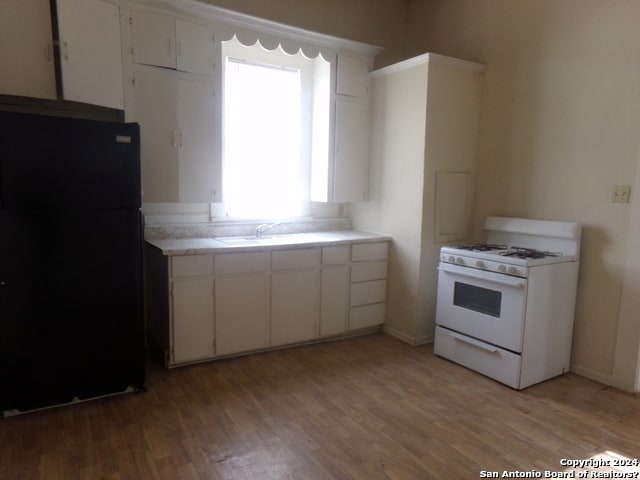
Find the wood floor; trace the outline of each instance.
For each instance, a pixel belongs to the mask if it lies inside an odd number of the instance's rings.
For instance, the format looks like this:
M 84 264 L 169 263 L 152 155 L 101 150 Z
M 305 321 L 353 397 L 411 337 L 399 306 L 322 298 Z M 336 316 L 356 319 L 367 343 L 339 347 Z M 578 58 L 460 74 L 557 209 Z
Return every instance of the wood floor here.
M 412 347 L 381 333 L 352 339 L 202 364 L 168 371 L 152 363 L 148 372 L 147 393 L 125 395 L 0 420 L 0 480 L 47 479 L 194 479 L 480 479 L 482 472 L 529 471 L 571 472 L 560 460 L 640 459 L 640 398 L 570 374 L 518 392 L 433 355 L 431 346 Z M 632 465 L 615 471 L 638 474 L 640 469 Z M 600 467 L 586 469 L 601 472 L 613 469 Z

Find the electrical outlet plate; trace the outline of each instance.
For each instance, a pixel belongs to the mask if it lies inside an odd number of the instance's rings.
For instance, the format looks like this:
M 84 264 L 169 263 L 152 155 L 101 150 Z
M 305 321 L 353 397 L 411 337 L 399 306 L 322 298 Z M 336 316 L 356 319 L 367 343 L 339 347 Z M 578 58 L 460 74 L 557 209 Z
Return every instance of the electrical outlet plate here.
M 630 199 L 631 190 L 631 186 L 627 185 L 614 185 L 611 190 L 610 202 L 617 203 L 629 203 Z

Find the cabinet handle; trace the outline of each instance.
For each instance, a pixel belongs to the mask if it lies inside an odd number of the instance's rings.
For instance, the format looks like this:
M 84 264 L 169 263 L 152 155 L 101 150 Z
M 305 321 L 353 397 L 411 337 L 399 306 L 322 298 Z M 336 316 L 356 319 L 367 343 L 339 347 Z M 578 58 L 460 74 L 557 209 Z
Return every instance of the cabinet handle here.
M 47 62 L 50 62 L 52 57 L 52 46 L 50 42 L 46 42 L 44 46 L 44 55 Z
M 172 129 L 172 146 L 175 147 L 182 148 L 183 146 L 183 134 L 180 130 L 176 129 Z
M 457 334 L 453 332 L 449 332 L 450 337 L 454 338 L 454 339 L 474 346 L 491 353 L 497 353 L 498 349 L 492 346 L 481 342 L 474 339 Z

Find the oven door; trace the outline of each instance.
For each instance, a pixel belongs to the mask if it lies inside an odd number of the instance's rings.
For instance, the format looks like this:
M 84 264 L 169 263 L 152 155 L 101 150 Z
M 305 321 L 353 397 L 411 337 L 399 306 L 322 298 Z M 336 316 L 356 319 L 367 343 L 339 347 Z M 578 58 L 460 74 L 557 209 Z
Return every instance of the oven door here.
M 514 352 L 521 352 L 523 334 L 527 284 L 527 279 L 444 263 L 440 263 L 439 270 L 436 321 L 438 325 L 456 331 Z

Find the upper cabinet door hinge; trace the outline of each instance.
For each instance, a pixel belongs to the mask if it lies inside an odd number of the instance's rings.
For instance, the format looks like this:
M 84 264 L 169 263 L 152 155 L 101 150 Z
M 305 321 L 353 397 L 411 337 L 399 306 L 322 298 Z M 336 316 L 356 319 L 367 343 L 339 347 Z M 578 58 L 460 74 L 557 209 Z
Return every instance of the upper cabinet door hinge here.
M 131 16 L 129 16 L 129 24 L 132 25 L 133 25 L 134 21 L 133 22 L 133 17 Z

